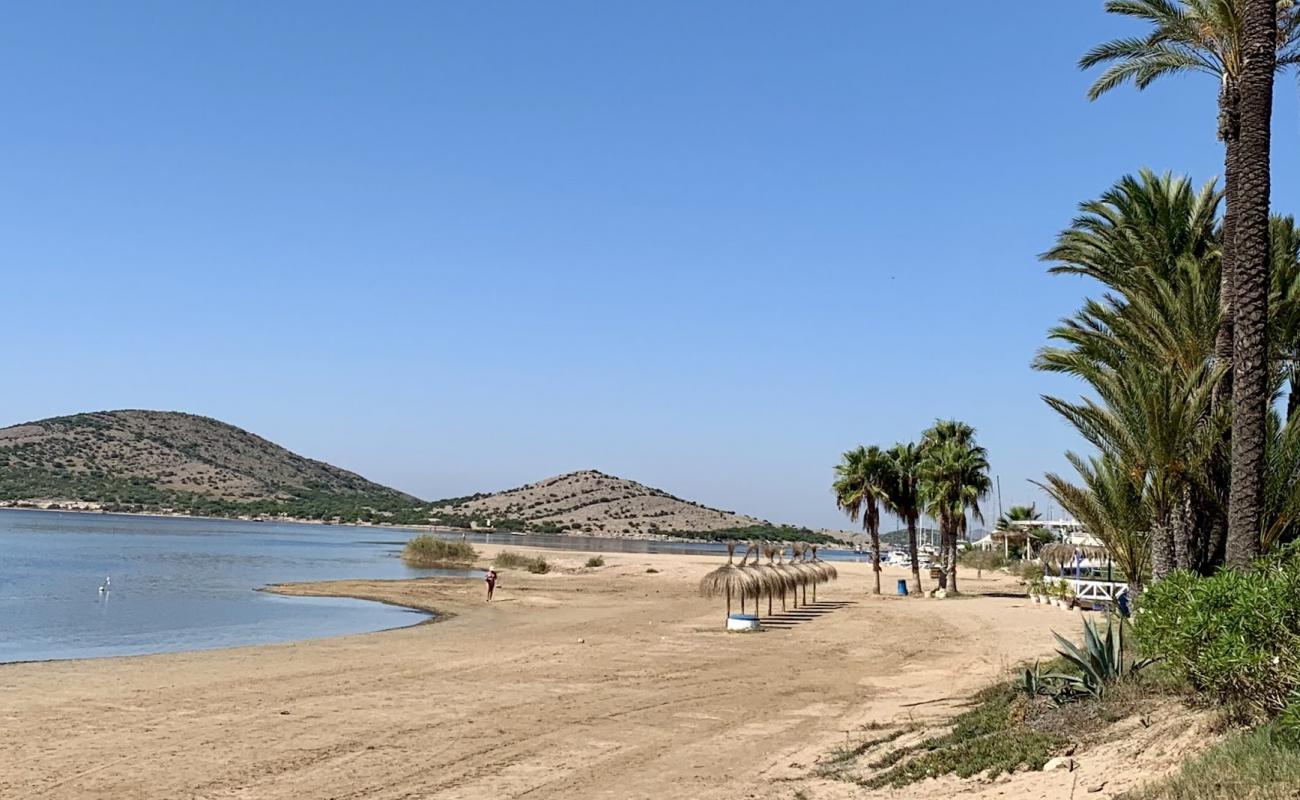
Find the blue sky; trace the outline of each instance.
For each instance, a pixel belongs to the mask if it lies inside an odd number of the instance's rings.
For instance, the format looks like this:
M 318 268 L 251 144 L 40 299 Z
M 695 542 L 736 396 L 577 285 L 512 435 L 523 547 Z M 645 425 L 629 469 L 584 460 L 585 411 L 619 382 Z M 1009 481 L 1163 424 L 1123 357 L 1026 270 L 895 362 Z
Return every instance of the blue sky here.
M 827 488 L 838 453 L 854 444 L 912 439 L 937 416 L 958 416 L 979 428 L 1007 504 L 1045 498 L 1026 481 L 1064 467 L 1063 451 L 1080 443 L 1038 397 L 1079 387 L 1027 367 L 1048 326 L 1075 308 L 1090 285 L 1046 274 L 1036 259 L 1081 202 L 1143 165 L 1206 179 L 1220 172 L 1212 79 L 1193 76 L 1087 103 L 1075 59 L 1092 43 L 1136 30 L 1103 14 L 1100 0 L 982 4 L 723 2 L 477 2 L 28 4 L 9 7 L 1 33 L 0 270 L 4 277 L 5 389 L 0 395 L 0 425 L 79 411 L 127 407 L 183 410 L 229 420 L 291 448 L 429 498 L 507 487 L 571 469 L 599 468 L 711 504 L 781 521 L 842 527 Z M 1296 79 L 1279 80 L 1275 130 L 1274 208 L 1300 212 Z

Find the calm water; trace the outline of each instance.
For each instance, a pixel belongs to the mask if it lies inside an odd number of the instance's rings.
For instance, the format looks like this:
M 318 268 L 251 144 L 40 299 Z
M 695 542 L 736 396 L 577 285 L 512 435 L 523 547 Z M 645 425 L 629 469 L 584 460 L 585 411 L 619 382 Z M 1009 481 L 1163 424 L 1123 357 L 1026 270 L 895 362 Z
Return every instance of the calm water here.
M 378 542 L 375 529 L 349 527 L 4 510 L 0 512 L 0 662 L 140 654 L 282 641 L 371 631 L 413 624 L 427 618 L 423 613 L 372 602 L 329 598 L 291 598 L 255 591 L 258 587 L 277 582 L 355 578 L 401 578 L 428 575 L 479 575 L 475 573 L 411 569 L 395 557 L 407 536 L 392 530 L 381 531 L 390 542 Z M 97 589 L 110 576 L 110 591 L 101 595 Z
M 254 591 L 270 583 L 354 578 L 385 579 L 434 575 L 476 577 L 482 573 L 407 568 L 396 555 L 414 532 L 400 529 L 0 510 L 0 662 L 127 655 L 254 644 L 372 631 L 413 624 L 427 618 L 422 613 L 381 604 L 340 598 L 293 598 Z M 614 552 L 724 554 L 722 544 L 477 533 L 466 535 L 470 542 Z M 860 560 L 866 556 L 822 550 L 827 560 Z M 98 592 L 106 577 L 111 578 L 107 594 Z

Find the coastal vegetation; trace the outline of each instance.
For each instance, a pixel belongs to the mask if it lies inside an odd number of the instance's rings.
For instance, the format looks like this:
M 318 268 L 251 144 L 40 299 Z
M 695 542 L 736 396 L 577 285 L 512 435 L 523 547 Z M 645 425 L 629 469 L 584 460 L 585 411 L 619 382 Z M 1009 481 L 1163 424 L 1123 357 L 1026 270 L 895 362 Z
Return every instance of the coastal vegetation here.
M 461 567 L 473 564 L 478 557 L 477 551 L 467 542 L 444 539 L 424 534 L 408 540 L 402 551 L 402 560 L 410 566 L 434 568 L 441 567 Z
M 1300 63 L 1300 7 L 1289 0 L 1108 0 L 1106 11 L 1147 24 L 1146 34 L 1102 43 L 1082 56 L 1082 69 L 1103 68 L 1088 94 L 1094 100 L 1129 82 L 1140 89 L 1174 74 L 1209 74 L 1217 91 L 1217 129 L 1224 151 L 1223 183 L 1145 170 L 1123 176 L 1080 210 L 1042 256 L 1052 274 L 1084 277 L 1096 287 L 1073 315 L 1054 326 L 1032 364 L 1036 370 L 1074 377 L 1085 387 L 1080 397 L 1047 396 L 1044 401 L 1086 442 L 1087 451 L 1066 453 L 1074 476 L 1048 473 L 1040 484 L 1102 544 L 1129 586 L 1129 605 L 1137 609 L 1130 637 L 1137 652 L 1126 654 L 1127 622 L 1085 627 L 1082 648 L 1062 639 L 1061 659 L 1049 673 L 1025 669 L 1017 698 L 1005 686 L 983 697 L 976 710 L 1003 725 L 1013 704 L 1022 705 L 995 737 L 962 737 L 973 718 L 962 714 L 949 734 L 904 749 L 898 763 L 868 778 L 868 785 L 895 785 L 944 772 L 963 774 L 1038 765 L 1063 742 L 1030 735 L 1045 695 L 1057 708 L 1111 703 L 1114 692 L 1142 700 L 1171 691 L 1197 705 L 1219 707 L 1226 723 L 1246 726 L 1165 783 L 1147 789 L 1144 797 L 1293 797 L 1300 746 L 1300 398 L 1300 231 L 1293 218 L 1270 212 L 1270 125 L 1274 76 Z M 941 528 L 941 568 L 949 590 L 956 590 L 952 540 L 986 493 L 981 456 L 958 422 L 939 422 L 916 445 L 914 487 L 894 488 L 914 467 L 902 468 L 876 448 L 847 451 L 836 471 L 836 503 L 875 538 L 877 505 L 907 518 L 918 507 Z M 1033 518 L 1018 509 L 995 527 L 1005 533 Z M 1159 662 L 1154 683 L 1135 675 L 1151 662 Z
M 549 572 L 551 568 L 550 564 L 541 556 L 527 556 L 511 550 L 503 550 L 493 559 L 493 567 L 504 569 L 525 570 L 534 574 L 544 574 Z

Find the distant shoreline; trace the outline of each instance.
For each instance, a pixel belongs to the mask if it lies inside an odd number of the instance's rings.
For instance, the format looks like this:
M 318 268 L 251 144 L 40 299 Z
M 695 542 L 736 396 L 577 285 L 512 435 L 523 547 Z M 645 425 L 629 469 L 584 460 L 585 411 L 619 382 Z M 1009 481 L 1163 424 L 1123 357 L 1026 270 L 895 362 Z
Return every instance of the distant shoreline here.
M 312 519 L 284 517 L 254 519 L 250 518 L 213 516 L 178 513 L 107 511 L 101 509 L 32 507 L 7 505 L 0 505 L 0 511 L 18 511 L 83 514 L 87 515 L 223 521 L 229 522 L 272 523 L 396 530 L 419 532 L 465 533 L 488 535 L 553 537 L 576 540 L 600 539 L 609 540 L 699 543 L 717 543 L 725 540 L 703 538 L 645 534 L 636 536 L 588 533 L 547 533 L 461 528 L 443 525 L 395 524 L 355 522 L 338 523 Z

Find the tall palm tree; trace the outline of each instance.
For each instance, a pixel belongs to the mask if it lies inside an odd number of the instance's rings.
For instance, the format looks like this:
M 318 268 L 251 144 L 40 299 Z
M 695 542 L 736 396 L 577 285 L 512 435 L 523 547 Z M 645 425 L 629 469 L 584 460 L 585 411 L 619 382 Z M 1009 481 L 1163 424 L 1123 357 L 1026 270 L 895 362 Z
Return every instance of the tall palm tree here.
M 915 443 L 898 443 L 885 452 L 887 471 L 881 501 L 886 509 L 903 520 L 907 528 L 911 569 L 916 593 L 922 594 L 919 565 L 917 529 L 921 511 L 920 478 L 920 450 Z
M 1154 547 L 1153 562 L 1157 579 L 1177 568 L 1205 570 L 1218 561 L 1226 526 L 1226 481 L 1212 459 L 1221 454 L 1227 407 L 1212 402 L 1226 366 L 1213 358 L 1220 312 L 1218 248 L 1214 222 L 1220 196 L 1210 183 L 1195 192 L 1189 180 L 1143 171 L 1138 177 L 1125 176 L 1099 199 L 1082 205 L 1083 212 L 1043 257 L 1056 263 L 1052 272 L 1088 275 L 1102 283 L 1107 292 L 1101 300 L 1088 300 L 1081 311 L 1049 333 L 1058 344 L 1040 351 L 1034 362 L 1038 369 L 1072 374 L 1090 384 L 1099 398 L 1076 403 L 1044 398 L 1102 452 L 1142 476 L 1153 518 L 1149 526 Z
M 1270 379 L 1269 351 L 1267 334 L 1270 254 L 1269 232 L 1271 118 L 1274 74 L 1277 67 L 1277 4 L 1275 0 L 1241 0 L 1242 13 L 1240 97 L 1239 101 L 1238 184 L 1232 203 L 1237 206 L 1234 277 L 1233 404 L 1230 496 L 1226 561 L 1229 566 L 1246 567 L 1259 555 L 1263 513 L 1265 455 Z
M 835 466 L 836 479 L 833 485 L 837 506 L 846 513 L 854 523 L 861 517 L 864 530 L 868 532 L 871 543 L 873 570 L 875 578 L 874 593 L 881 594 L 880 542 L 879 537 L 880 507 L 889 473 L 889 467 L 884 451 L 875 445 L 868 447 L 860 446 L 843 454 L 841 463 Z
M 939 521 L 941 532 L 941 588 L 957 593 L 956 557 L 958 537 L 964 530 L 968 512 L 982 520 L 979 503 L 991 490 L 986 450 L 975 443 L 975 431 L 969 424 L 955 420 L 939 420 L 922 435 L 921 489 L 926 512 Z
M 1107 12 L 1148 22 L 1152 28 L 1146 36 L 1117 39 L 1096 46 L 1080 59 L 1080 68 L 1107 67 L 1087 91 L 1092 100 L 1130 81 L 1141 91 L 1161 77 L 1188 72 L 1207 74 L 1218 82 L 1218 137 L 1224 144 L 1224 187 L 1228 203 L 1224 218 L 1220 301 L 1222 313 L 1216 334 L 1215 355 L 1223 364 L 1232 364 L 1235 314 L 1235 265 L 1241 82 L 1245 68 L 1244 19 L 1245 0 L 1108 0 L 1104 6 Z M 1300 11 L 1289 2 L 1275 2 L 1272 13 L 1276 15 L 1275 69 L 1282 70 L 1300 62 Z

